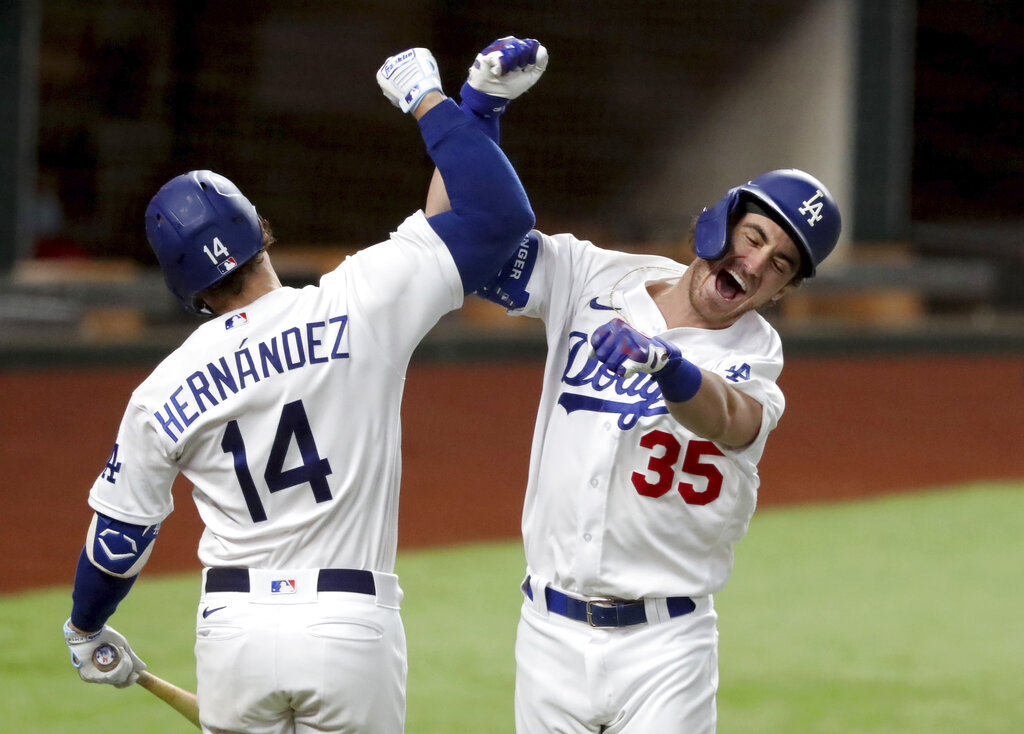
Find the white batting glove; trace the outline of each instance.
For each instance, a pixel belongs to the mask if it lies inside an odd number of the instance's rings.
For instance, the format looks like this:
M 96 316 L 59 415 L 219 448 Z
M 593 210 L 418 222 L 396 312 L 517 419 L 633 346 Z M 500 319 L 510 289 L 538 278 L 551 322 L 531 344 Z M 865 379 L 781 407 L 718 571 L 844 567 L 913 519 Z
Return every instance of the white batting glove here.
M 70 651 L 71 663 L 77 669 L 82 680 L 93 683 L 109 684 L 119 688 L 123 688 L 135 683 L 147 666 L 133 651 L 125 637 L 111 627 L 106 625 L 98 631 L 86 634 L 78 632 L 70 627 L 70 617 L 64 624 L 63 630 L 66 642 Z M 93 653 L 104 645 L 112 646 L 118 658 L 117 663 L 110 671 L 103 671 L 98 668 Z M 110 655 L 102 656 L 110 659 Z
M 386 98 L 405 113 L 415 110 L 423 96 L 433 90 L 443 91 L 437 64 L 431 52 L 424 48 L 413 48 L 388 58 L 377 72 L 376 79 Z
M 476 57 L 469 71 L 467 83 L 472 88 L 483 93 L 509 100 L 515 99 L 532 87 L 539 79 L 545 70 L 548 62 L 548 53 L 545 47 L 534 39 L 521 40 L 512 36 L 508 36 L 497 40 L 482 50 Z

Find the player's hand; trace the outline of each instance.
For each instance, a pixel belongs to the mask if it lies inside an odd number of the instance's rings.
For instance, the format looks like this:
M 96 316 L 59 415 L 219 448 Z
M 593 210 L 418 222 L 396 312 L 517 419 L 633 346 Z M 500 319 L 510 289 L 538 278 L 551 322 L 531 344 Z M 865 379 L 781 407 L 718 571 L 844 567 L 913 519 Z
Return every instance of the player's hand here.
M 548 62 L 548 54 L 546 48 L 534 39 L 519 39 L 512 36 L 507 36 L 493 42 L 480 52 L 469 69 L 467 84 L 479 92 L 509 100 L 515 99 L 532 87 L 539 79 L 545 70 Z
M 595 329 L 590 340 L 592 352 L 611 371 L 623 377 L 630 377 L 639 371 L 655 375 L 667 366 L 671 358 L 681 358 L 681 352 L 675 345 L 658 338 L 647 337 L 621 319 L 617 318 Z
M 111 627 L 106 625 L 98 631 L 90 633 L 81 633 L 72 628 L 69 619 L 65 622 L 63 630 L 70 653 L 72 665 L 77 668 L 81 679 L 88 682 L 109 684 L 119 688 L 124 688 L 134 683 L 147 666 L 133 651 L 125 637 Z M 93 657 L 95 650 L 104 645 L 110 645 L 116 650 L 119 658 L 116 666 L 108 671 L 103 671 L 98 668 Z
M 423 96 L 432 90 L 443 91 L 437 64 L 431 52 L 424 48 L 413 48 L 389 57 L 377 72 L 376 79 L 385 97 L 405 113 L 415 110 Z

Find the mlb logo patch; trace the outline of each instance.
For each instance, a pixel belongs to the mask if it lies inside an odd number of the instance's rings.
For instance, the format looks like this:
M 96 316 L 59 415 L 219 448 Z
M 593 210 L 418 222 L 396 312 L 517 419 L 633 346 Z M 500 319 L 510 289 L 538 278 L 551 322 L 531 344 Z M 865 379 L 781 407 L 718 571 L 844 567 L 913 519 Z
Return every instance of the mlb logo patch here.
M 294 580 L 273 580 L 271 583 L 271 594 L 292 594 L 296 593 L 296 586 Z
M 225 322 L 225 329 L 229 330 L 239 326 L 245 325 L 247 321 L 246 313 L 242 312 L 228 318 Z
M 220 273 L 225 274 L 232 270 L 237 266 L 237 262 L 233 257 L 229 257 L 217 265 L 217 269 L 218 269 Z

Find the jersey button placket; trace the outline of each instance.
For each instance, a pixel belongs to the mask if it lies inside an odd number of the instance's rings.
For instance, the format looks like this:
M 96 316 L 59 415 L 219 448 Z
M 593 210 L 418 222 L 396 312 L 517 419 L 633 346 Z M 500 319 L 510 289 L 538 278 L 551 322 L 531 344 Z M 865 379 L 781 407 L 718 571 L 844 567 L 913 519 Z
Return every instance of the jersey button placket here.
M 589 517 L 584 525 L 584 531 L 581 536 L 584 542 L 588 544 L 593 540 L 593 533 L 588 529 L 596 521 L 594 517 Z M 596 477 L 592 477 L 589 482 L 589 486 L 593 489 L 597 489 L 600 484 L 600 480 Z M 595 504 L 591 506 L 597 507 L 597 498 L 595 495 Z
M 618 432 L 614 421 L 605 421 L 610 429 L 604 431 L 602 423 L 592 423 L 590 429 L 591 440 L 595 446 L 607 445 L 607 450 L 594 452 L 591 456 L 582 485 L 579 490 L 581 498 L 578 511 L 577 553 L 574 568 L 577 579 L 585 585 L 599 579 L 608 498 L 607 494 L 609 478 L 612 474 L 616 454 L 615 447 Z
M 604 494 L 603 481 L 597 476 L 592 476 L 587 482 L 588 489 L 586 493 L 588 498 L 584 505 L 584 513 L 579 537 L 583 543 L 579 556 L 581 571 L 581 578 L 594 578 L 599 566 L 601 541 L 600 541 L 604 510 L 607 499 Z

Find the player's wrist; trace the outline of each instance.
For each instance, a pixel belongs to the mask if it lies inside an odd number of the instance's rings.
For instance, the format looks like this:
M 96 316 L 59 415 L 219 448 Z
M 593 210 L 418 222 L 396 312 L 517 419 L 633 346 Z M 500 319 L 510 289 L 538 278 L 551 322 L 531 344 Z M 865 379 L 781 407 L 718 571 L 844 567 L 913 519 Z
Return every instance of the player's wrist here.
M 428 91 L 420 97 L 411 109 L 411 114 L 417 121 L 447 98 L 440 89 L 435 89 Z
M 461 107 L 479 117 L 487 119 L 501 116 L 507 108 L 510 100 L 495 96 L 476 89 L 468 81 L 463 83 L 460 91 Z
M 460 95 L 461 99 L 459 107 L 463 114 L 479 129 L 496 144 L 500 144 L 500 119 L 509 101 L 483 93 L 470 87 L 468 83 L 464 83 Z
M 70 618 L 64 622 L 63 630 L 66 640 L 70 644 L 77 644 L 90 641 L 98 637 L 101 630 L 87 631 L 81 629 L 73 623 L 72 619 Z
M 669 357 L 662 368 L 652 374 L 662 391 L 662 396 L 666 401 L 678 403 L 687 402 L 697 394 L 703 382 L 703 376 L 700 368 L 682 356 L 680 349 L 673 344 L 661 339 L 654 339 L 656 343 L 667 351 Z

